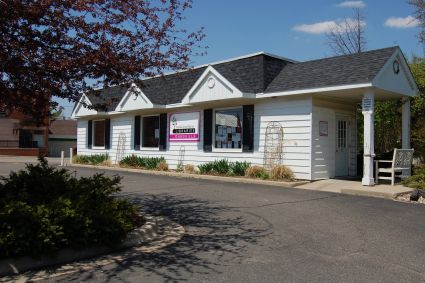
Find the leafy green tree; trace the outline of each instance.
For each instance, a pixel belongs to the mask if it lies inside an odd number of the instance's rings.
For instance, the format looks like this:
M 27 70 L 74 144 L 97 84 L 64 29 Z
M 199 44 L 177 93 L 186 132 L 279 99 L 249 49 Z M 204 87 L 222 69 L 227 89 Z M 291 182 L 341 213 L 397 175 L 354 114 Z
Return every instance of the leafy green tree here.
M 419 157 L 422 163 L 425 162 L 425 100 L 425 58 L 414 57 L 410 65 L 410 68 L 418 86 L 420 93 L 419 95 L 411 99 L 412 111 L 411 137 L 412 141 L 412 146 L 415 150 L 417 157 Z

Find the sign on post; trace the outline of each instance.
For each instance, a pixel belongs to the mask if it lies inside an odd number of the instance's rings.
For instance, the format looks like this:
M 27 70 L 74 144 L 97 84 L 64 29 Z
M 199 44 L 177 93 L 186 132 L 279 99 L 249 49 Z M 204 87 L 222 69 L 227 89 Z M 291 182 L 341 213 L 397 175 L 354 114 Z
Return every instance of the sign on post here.
M 374 108 L 374 102 L 373 97 L 365 96 L 364 96 L 362 100 L 362 112 L 373 112 Z

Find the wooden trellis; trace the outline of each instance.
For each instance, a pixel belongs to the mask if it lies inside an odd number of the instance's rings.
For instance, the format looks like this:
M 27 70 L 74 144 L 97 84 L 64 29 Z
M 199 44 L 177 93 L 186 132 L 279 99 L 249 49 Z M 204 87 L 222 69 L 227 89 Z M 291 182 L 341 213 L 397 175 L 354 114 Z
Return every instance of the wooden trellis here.
M 284 134 L 283 132 L 283 128 L 281 124 L 277 122 L 269 122 L 266 129 L 265 135 L 264 156 L 263 161 L 263 165 L 266 170 L 271 170 L 274 166 L 282 164 L 283 152 L 283 138 Z
M 121 132 L 120 133 L 118 139 L 118 143 L 117 147 L 116 154 L 115 164 L 119 164 L 119 163 L 124 156 L 125 155 L 125 151 L 126 137 L 125 133 Z

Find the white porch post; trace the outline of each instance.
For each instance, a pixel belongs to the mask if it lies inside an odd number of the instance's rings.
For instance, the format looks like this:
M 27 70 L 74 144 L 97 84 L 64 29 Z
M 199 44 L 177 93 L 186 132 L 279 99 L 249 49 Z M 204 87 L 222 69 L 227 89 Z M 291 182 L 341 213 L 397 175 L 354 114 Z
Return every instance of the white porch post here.
M 410 130 L 411 116 L 410 118 L 411 110 L 410 99 L 407 97 L 402 100 L 403 103 L 402 108 L 402 148 L 405 149 L 409 149 L 411 148 L 410 139 Z M 411 176 L 411 169 L 406 169 L 408 170 L 403 170 L 402 175 L 407 176 Z
M 362 109 L 362 113 L 364 117 L 364 149 L 363 168 L 363 172 L 362 185 L 369 186 L 374 185 L 374 177 L 373 171 L 374 155 L 374 94 L 372 91 L 368 91 L 363 94 Z
M 411 109 L 410 104 L 410 100 L 409 98 L 405 98 L 404 100 L 403 98 L 402 113 L 402 148 L 405 149 L 410 149 L 410 113 Z

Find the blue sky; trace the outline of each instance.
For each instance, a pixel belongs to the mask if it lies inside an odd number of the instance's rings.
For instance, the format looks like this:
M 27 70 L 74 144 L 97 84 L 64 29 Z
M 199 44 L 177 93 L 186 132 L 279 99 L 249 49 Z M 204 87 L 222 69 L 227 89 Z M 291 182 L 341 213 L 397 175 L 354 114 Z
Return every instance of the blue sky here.
M 265 51 L 300 61 L 332 56 L 332 51 L 326 44 L 326 37 L 324 33 L 329 26 L 337 24 L 342 20 L 353 16 L 352 7 L 360 7 L 365 16 L 365 25 L 367 44 L 367 49 L 376 49 L 395 45 L 399 45 L 408 58 L 413 54 L 423 56 L 423 48 L 419 45 L 416 35 L 419 31 L 414 20 L 410 17 L 414 11 L 413 7 L 408 4 L 406 0 L 371 0 L 355 1 L 333 0 L 222 0 L 194 0 L 193 8 L 187 12 L 184 24 L 191 30 L 201 27 L 205 28 L 206 37 L 204 43 L 208 48 L 206 56 L 192 58 L 193 66 L 226 59 L 260 51 Z M 73 106 L 67 102 L 61 102 L 66 110 L 64 115 L 69 116 Z

